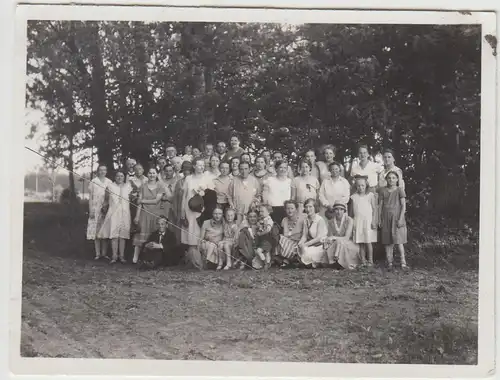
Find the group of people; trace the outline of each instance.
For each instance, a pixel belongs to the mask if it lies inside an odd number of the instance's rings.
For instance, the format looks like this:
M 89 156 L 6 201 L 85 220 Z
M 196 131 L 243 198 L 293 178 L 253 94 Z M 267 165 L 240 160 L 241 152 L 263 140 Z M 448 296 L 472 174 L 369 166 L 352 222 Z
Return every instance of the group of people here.
M 147 169 L 131 158 L 127 160 L 123 171 L 118 170 L 113 181 L 107 178 L 107 167 L 100 165 L 90 185 L 89 214 L 87 238 L 95 241 L 95 260 L 106 257 L 110 240 L 112 252 L 110 263 L 125 262 L 126 247 L 131 244 L 134 248 L 132 261 L 153 269 L 161 264 L 174 265 L 182 259 L 199 269 L 208 268 L 228 270 L 234 268 L 269 269 L 273 264 L 283 267 L 299 265 L 315 268 L 322 266 L 351 269 L 373 265 L 373 244 L 378 242 L 384 245 L 388 268 L 393 268 L 395 247 L 399 255 L 402 269 L 407 269 L 404 246 L 407 241 L 405 189 L 402 170 L 395 165 L 393 153 L 389 148 L 383 152 L 383 164 L 373 161 L 366 146 L 359 146 L 357 159 L 347 173 L 343 165 L 335 161 L 335 147 L 328 145 L 321 149 L 321 160 L 317 160 L 315 150 L 309 150 L 300 160 L 295 171 L 281 153 L 264 150 L 256 158 L 241 148 L 238 136 L 231 136 L 229 150 L 224 142 L 206 145 L 203 150 L 187 146 L 181 156 L 174 145 L 167 146 L 165 154 Z

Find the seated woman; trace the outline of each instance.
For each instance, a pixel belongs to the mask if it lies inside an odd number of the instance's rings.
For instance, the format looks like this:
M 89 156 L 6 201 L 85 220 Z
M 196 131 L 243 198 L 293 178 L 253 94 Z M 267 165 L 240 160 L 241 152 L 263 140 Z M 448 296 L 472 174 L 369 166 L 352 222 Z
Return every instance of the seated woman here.
M 316 201 L 312 199 L 307 199 L 304 204 L 304 210 L 307 216 L 305 220 L 302 236 L 298 244 L 300 258 L 302 263 L 307 266 L 311 265 L 313 268 L 317 268 L 321 264 L 327 264 L 328 262 L 323 246 L 323 241 L 327 236 L 328 230 L 326 222 L 318 213 L 318 205 Z
M 200 252 L 209 266 L 213 266 L 218 267 L 222 255 L 219 254 L 218 248 L 219 244 L 223 239 L 224 234 L 223 211 L 220 207 L 216 207 L 213 211 L 213 215 L 212 219 L 204 221 L 204 222 L 201 228 L 199 247 L 198 246 Z
M 289 265 L 294 261 L 298 259 L 299 253 L 299 248 L 298 244 L 302 236 L 304 227 L 305 218 L 303 214 L 299 212 L 299 207 L 296 201 L 289 200 L 284 203 L 286 215 L 281 224 L 283 233 L 280 237 L 277 255 L 283 259 L 281 267 L 285 267 Z
M 180 259 L 178 253 L 175 234 L 167 228 L 168 224 L 167 218 L 164 216 L 160 216 L 157 221 L 157 230 L 151 233 L 145 244 L 143 246 L 141 254 L 144 269 L 152 269 L 156 268 L 163 263 L 166 265 L 177 265 Z
M 247 213 L 246 217 L 240 227 L 239 235 L 237 239 L 237 250 L 239 258 L 241 264 L 240 269 L 244 269 L 246 267 L 252 267 L 254 262 L 255 254 L 255 246 L 256 242 L 255 240 L 256 234 L 258 227 L 258 214 L 253 208 Z M 263 268 L 260 265 L 260 268 L 255 268 L 258 269 Z
M 324 241 L 324 246 L 329 264 L 333 264 L 338 263 L 343 269 L 354 269 L 361 263 L 360 250 L 360 246 L 351 241 L 354 223 L 352 218 L 347 215 L 347 207 L 342 203 L 335 203 L 332 207 L 328 208 L 325 213 L 327 219 L 328 231 L 328 236 Z

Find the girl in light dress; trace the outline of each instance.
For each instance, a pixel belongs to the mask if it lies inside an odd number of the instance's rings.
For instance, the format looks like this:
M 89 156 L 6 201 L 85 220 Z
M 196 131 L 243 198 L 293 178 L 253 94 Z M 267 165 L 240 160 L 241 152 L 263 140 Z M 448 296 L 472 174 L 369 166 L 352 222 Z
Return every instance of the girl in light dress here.
M 95 252 L 95 260 L 98 260 L 107 256 L 107 241 L 98 237 L 97 235 L 102 226 L 106 214 L 103 212 L 103 208 L 105 201 L 106 188 L 113 182 L 106 177 L 107 171 L 107 167 L 104 165 L 100 165 L 97 170 L 97 176 L 89 183 L 89 216 L 87 230 L 87 240 L 94 240 Z
M 129 196 L 132 190 L 130 183 L 125 182 L 125 173 L 118 171 L 115 178 L 115 183 L 108 184 L 106 196 L 109 207 L 102 226 L 98 234 L 99 238 L 104 239 L 111 239 L 112 257 L 110 264 L 116 263 L 118 260 L 125 264 L 125 250 L 126 240 L 130 239 L 130 231 L 131 219 L 129 203 Z
M 312 164 L 308 161 L 302 160 L 299 165 L 300 175 L 294 178 L 291 185 L 291 199 L 297 202 L 298 206 L 298 213 L 303 215 L 304 207 L 304 202 L 308 199 L 313 199 L 317 200 L 320 187 L 319 181 L 317 177 L 311 174 Z
M 226 264 L 224 270 L 232 269 L 232 257 L 233 250 L 236 244 L 238 236 L 238 226 L 236 222 L 236 214 L 234 209 L 228 208 L 225 211 L 223 234 L 223 240 L 219 244 L 219 260 L 217 270 L 221 270 L 225 261 Z M 241 269 L 245 268 L 243 263 Z
M 377 204 L 376 195 L 372 192 L 367 192 L 367 177 L 357 177 L 355 180 L 355 184 L 357 192 L 351 196 L 352 204 L 352 210 L 354 222 L 354 234 L 353 238 L 354 242 L 360 245 L 360 252 L 362 264 L 363 265 L 373 266 L 373 250 L 372 243 L 377 242 L 377 223 L 378 219 L 377 210 Z
M 381 242 L 384 246 L 386 254 L 388 268 L 391 270 L 393 266 L 393 251 L 395 245 L 399 253 L 401 265 L 402 269 L 408 269 L 405 257 L 404 244 L 407 243 L 407 231 L 405 219 L 406 201 L 406 195 L 404 190 L 399 183 L 399 174 L 395 171 L 390 171 L 386 176 L 387 187 L 379 189 L 379 200 L 380 216 L 379 225 L 381 229 Z
M 217 265 L 217 269 L 220 270 L 222 266 L 220 263 L 220 258 L 219 245 L 222 241 L 224 236 L 224 227 L 223 212 L 220 207 L 216 207 L 213 212 L 212 219 L 204 221 L 199 234 L 200 238 L 198 242 L 198 249 L 207 262 L 214 266 Z

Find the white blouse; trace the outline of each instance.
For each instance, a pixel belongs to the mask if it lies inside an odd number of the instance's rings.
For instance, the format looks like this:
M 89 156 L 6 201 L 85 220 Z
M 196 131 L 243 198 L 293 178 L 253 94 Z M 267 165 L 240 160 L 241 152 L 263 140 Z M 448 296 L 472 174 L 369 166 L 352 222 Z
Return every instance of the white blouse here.
M 278 207 L 283 206 L 285 201 L 290 200 L 291 196 L 291 188 L 292 180 L 288 177 L 282 181 L 276 177 L 270 177 L 264 181 L 264 185 L 266 197 L 264 201 L 268 203 L 271 207 Z
M 333 178 L 328 178 L 323 181 L 319 193 L 319 200 L 322 205 L 333 206 L 336 202 L 340 202 L 346 206 L 348 202 L 350 197 L 350 185 L 348 181 L 343 177 L 339 177 L 335 180 L 331 179 Z
M 378 184 L 378 173 L 382 171 L 382 169 L 380 165 L 372 161 L 368 161 L 364 169 L 359 165 L 359 161 L 354 161 L 351 171 L 351 177 L 360 176 L 368 176 L 368 187 L 376 187 Z

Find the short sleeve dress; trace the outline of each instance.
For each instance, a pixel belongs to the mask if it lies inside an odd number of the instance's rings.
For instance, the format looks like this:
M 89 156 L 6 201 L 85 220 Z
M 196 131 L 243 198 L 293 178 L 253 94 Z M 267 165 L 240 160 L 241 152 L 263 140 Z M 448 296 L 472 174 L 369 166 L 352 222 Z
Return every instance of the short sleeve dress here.
M 125 239 L 130 239 L 130 233 L 131 217 L 129 203 L 129 196 L 132 190 L 130 183 L 125 183 L 121 185 L 113 183 L 108 186 L 109 198 L 109 208 L 104 221 L 102 227 L 98 233 L 98 237 L 104 239 L 114 239 L 118 238 Z
M 95 217 L 91 219 L 89 215 L 87 230 L 87 240 L 94 240 L 98 238 L 97 234 L 101 228 L 105 218 L 105 214 L 101 211 L 105 201 L 105 196 L 106 188 L 113 182 L 106 177 L 102 180 L 96 177 L 90 182 L 89 188 L 90 196 L 89 205 L 89 209 L 90 213 L 94 213 Z
M 386 187 L 379 189 L 379 196 L 382 203 L 381 214 L 381 243 L 385 245 L 396 244 L 407 244 L 407 229 L 406 224 L 404 227 L 398 228 L 398 221 L 402 207 L 400 201 L 401 198 L 407 198 L 404 189 L 400 187 L 396 187 L 394 190 L 390 190 Z
M 146 242 L 151 233 L 156 230 L 158 217 L 162 215 L 163 210 L 160 207 L 160 203 L 156 204 L 142 204 L 139 219 L 139 232 L 134 236 L 133 243 L 134 246 L 140 246 Z M 161 183 L 158 181 L 152 190 L 148 185 L 148 183 L 144 184 L 140 189 L 140 197 L 145 200 L 153 200 L 157 198 L 159 194 L 165 194 L 165 189 Z
M 353 239 L 355 243 L 370 243 L 377 242 L 377 230 L 371 228 L 373 219 L 373 209 L 375 201 L 375 194 L 370 192 L 363 195 L 356 193 L 351 196 L 354 216 L 354 226 Z

